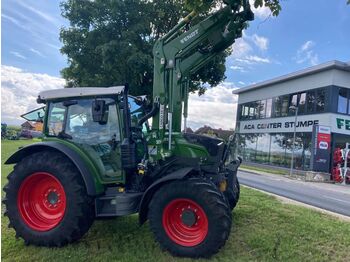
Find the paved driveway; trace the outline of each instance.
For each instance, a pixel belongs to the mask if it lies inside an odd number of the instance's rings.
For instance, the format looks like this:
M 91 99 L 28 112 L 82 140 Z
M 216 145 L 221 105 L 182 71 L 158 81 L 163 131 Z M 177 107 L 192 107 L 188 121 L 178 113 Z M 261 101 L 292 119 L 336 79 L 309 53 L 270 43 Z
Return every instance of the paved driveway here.
M 292 199 L 298 201 L 317 207 L 337 213 L 348 216 L 350 217 L 350 186 L 345 186 L 341 185 L 300 181 L 291 179 L 278 175 L 258 174 L 242 171 L 238 171 L 239 180 L 241 184 L 255 188 Z

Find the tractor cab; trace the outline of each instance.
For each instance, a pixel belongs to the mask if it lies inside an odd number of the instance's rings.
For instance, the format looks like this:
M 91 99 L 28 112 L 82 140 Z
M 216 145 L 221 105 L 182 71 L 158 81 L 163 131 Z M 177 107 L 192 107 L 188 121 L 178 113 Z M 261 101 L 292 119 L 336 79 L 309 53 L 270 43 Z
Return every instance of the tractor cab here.
M 44 134 L 47 140 L 64 139 L 66 142 L 78 147 L 97 167 L 101 175 L 102 179 L 107 180 L 115 179 L 122 176 L 122 172 L 120 160 L 120 143 L 122 139 L 122 123 L 123 123 L 118 105 L 119 99 L 118 95 L 122 92 L 123 87 L 114 87 L 112 88 L 83 88 L 73 89 L 69 96 L 63 96 L 56 92 L 60 90 L 46 91 L 39 94 L 39 100 L 45 101 L 47 113 L 44 128 Z
M 125 135 L 123 126 L 125 121 L 123 118 L 123 96 L 124 86 L 117 87 L 103 88 L 79 88 L 65 89 L 52 90 L 41 92 L 38 98 L 38 102 L 47 104 L 45 106 L 21 116 L 27 120 L 44 122 L 44 141 L 54 141 L 67 144 L 82 152 L 96 166 L 100 179 L 106 182 L 124 180 L 124 174 L 122 170 L 121 155 L 120 147 Z M 128 96 L 128 110 L 134 125 L 138 118 L 142 115 L 141 98 Z

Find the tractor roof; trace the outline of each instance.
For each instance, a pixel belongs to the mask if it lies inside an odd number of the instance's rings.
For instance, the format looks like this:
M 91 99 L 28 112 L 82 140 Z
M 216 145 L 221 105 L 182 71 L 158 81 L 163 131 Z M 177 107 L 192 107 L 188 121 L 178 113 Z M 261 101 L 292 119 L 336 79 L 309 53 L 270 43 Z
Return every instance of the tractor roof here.
M 52 100 L 62 98 L 76 97 L 93 96 L 114 95 L 119 94 L 124 90 L 124 86 L 116 86 L 114 87 L 89 87 L 69 88 L 55 89 L 51 90 L 43 91 L 39 93 L 39 99 L 44 100 Z

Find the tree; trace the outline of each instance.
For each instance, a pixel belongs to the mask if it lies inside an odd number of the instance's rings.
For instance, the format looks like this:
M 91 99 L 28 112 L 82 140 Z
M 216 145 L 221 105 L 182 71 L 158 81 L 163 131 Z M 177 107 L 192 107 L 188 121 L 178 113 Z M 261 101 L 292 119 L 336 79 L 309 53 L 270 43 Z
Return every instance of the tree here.
M 161 0 L 97 0 L 93 1 L 79 0 L 69 0 L 61 3 L 62 16 L 70 21 L 70 27 L 61 29 L 60 38 L 63 44 L 61 52 L 68 57 L 68 66 L 61 71 L 62 76 L 66 79 L 68 87 L 81 86 L 109 86 L 121 84 L 128 82 L 131 87 L 131 95 L 152 94 L 153 65 L 152 50 L 154 42 L 177 24 L 181 17 L 185 16 L 189 10 L 196 9 L 203 18 L 218 1 Z M 230 53 L 230 49 L 220 53 L 204 67 L 196 72 L 192 79 L 191 91 L 199 90 L 202 94 L 205 90 L 205 82 L 214 87 L 225 79 L 225 60 Z M 280 9 L 279 0 L 255 0 L 255 7 L 265 5 L 271 8 L 273 14 L 277 15 Z

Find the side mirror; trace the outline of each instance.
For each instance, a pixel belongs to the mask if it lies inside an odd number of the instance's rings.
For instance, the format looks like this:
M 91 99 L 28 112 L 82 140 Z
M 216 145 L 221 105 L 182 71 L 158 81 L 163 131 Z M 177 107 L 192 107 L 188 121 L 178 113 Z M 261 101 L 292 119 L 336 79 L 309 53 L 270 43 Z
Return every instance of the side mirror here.
M 240 163 L 241 164 L 243 160 L 239 155 L 238 157 L 237 157 Z
M 94 122 L 98 122 L 101 124 L 106 124 L 107 122 L 108 116 L 108 112 L 106 109 L 106 105 L 105 100 L 96 100 L 92 102 L 92 117 Z

